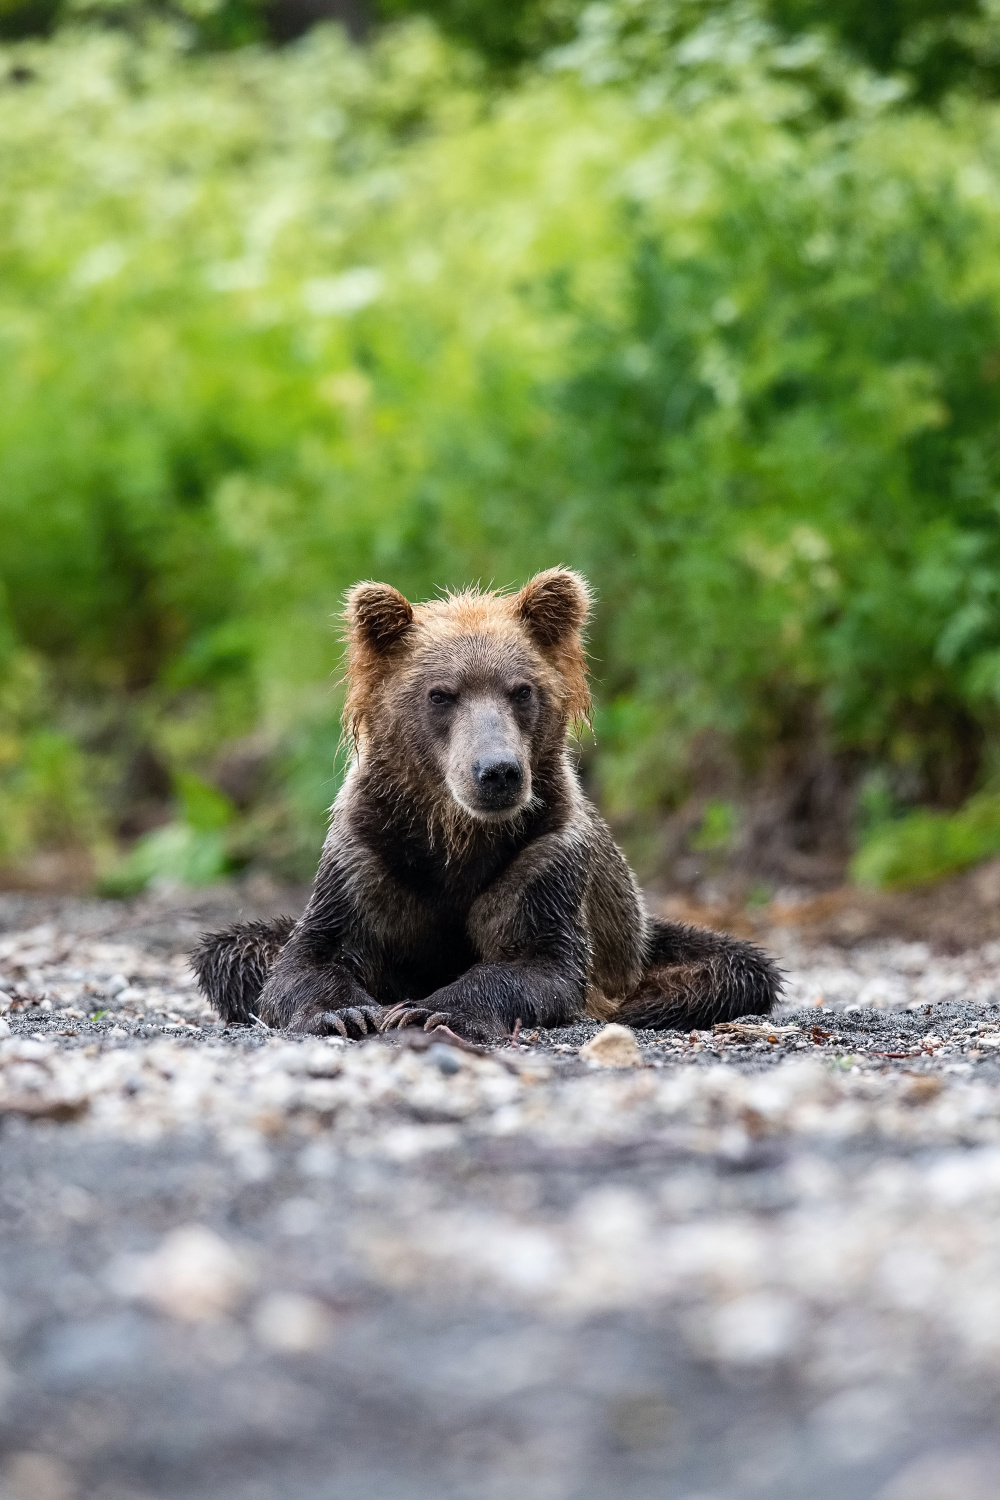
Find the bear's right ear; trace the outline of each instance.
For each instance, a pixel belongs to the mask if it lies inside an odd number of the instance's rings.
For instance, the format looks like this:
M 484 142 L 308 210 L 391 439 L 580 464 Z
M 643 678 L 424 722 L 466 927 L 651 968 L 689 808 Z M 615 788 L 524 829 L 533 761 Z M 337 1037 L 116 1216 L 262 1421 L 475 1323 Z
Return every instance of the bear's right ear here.
M 347 594 L 344 615 L 348 628 L 349 638 L 356 643 L 362 643 L 379 655 L 386 655 L 398 644 L 413 622 L 413 609 L 408 600 L 397 590 L 388 584 L 373 582 L 363 582 L 354 586 Z

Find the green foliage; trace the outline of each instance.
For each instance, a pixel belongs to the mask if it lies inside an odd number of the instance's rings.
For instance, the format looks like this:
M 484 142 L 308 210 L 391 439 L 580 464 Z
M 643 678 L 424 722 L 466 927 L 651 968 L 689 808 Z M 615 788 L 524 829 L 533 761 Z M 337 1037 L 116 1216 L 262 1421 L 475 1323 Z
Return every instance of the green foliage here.
M 880 0 L 876 5 L 867 0 L 769 0 L 769 12 L 791 34 L 825 26 L 876 70 L 905 74 L 912 82 L 915 96 L 923 102 L 937 101 L 949 89 L 968 86 L 995 96 L 1000 86 L 1000 9 L 993 0 Z
M 951 89 L 969 89 L 995 96 L 1000 88 L 1000 7 L 992 0 L 797 0 L 764 0 L 757 14 L 790 41 L 820 30 L 848 48 L 855 58 L 879 73 L 905 78 L 916 99 L 936 104 Z M 566 41 L 582 19 L 584 33 L 602 30 L 610 21 L 624 29 L 631 44 L 660 58 L 686 34 L 707 21 L 724 20 L 738 7 L 732 0 L 683 0 L 667 7 L 661 0 L 630 0 L 611 4 L 572 0 L 515 0 L 501 7 L 486 0 L 378 0 L 377 13 L 386 18 L 417 13 L 433 17 L 447 33 L 502 68 L 523 63 Z
M 54 706 L 44 664 L 32 654 L 16 649 L 0 615 L 0 863 L 20 858 L 39 848 L 65 848 L 81 841 L 96 846 L 101 842 L 101 823 L 90 764 L 74 737 L 51 724 Z
M 712 799 L 706 805 L 701 823 L 696 831 L 688 839 L 689 849 L 701 852 L 714 852 L 726 850 L 731 844 L 737 827 L 738 819 L 737 811 L 732 803 L 717 799 Z
M 322 27 L 286 50 L 197 51 L 175 28 L 83 28 L 6 49 L 0 68 L 0 527 L 8 636 L 0 660 L 34 664 L 39 698 L 0 724 L 0 799 L 48 812 L 5 815 L 6 858 L 40 841 L 107 838 L 124 763 L 148 745 L 174 776 L 173 821 L 137 845 L 129 879 L 204 879 L 242 859 L 272 857 L 285 873 L 309 871 L 337 782 L 337 600 L 357 577 L 383 576 L 416 597 L 476 578 L 510 584 L 558 560 L 582 567 L 596 583 L 597 748 L 585 748 L 587 774 L 608 810 L 625 819 L 673 808 L 698 787 L 700 750 L 709 739 L 751 778 L 777 745 L 808 739 L 883 771 L 894 799 L 958 801 L 986 775 L 1000 712 L 1000 118 L 991 104 L 966 100 L 933 117 L 820 36 L 788 43 L 762 11 L 679 0 L 622 0 L 586 10 L 578 35 L 500 92 L 423 21 L 391 29 L 367 52 Z M 207 798 L 220 749 L 252 733 L 269 743 L 282 792 L 236 811 Z
M 233 821 L 235 810 L 231 801 L 218 790 L 191 773 L 182 773 L 178 778 L 178 792 L 184 823 L 197 833 L 211 834 L 219 832 Z
M 494 67 L 504 70 L 538 57 L 554 46 L 571 39 L 587 0 L 509 0 L 501 5 L 475 0 L 377 0 L 375 8 L 380 19 L 392 20 L 415 15 L 431 17 L 449 37 L 481 54 Z
M 140 37 L 154 29 L 169 26 L 182 44 L 207 50 L 224 50 L 264 40 L 268 33 L 266 0 L 0 0 L 0 38 L 11 40 L 50 34 L 59 26 L 74 27 L 82 23 L 129 31 Z
M 111 897 L 125 897 L 160 883 L 197 887 L 210 884 L 225 875 L 231 867 L 224 840 L 216 831 L 199 831 L 184 823 L 172 823 L 143 835 L 116 868 L 103 877 L 99 887 L 101 894 Z
M 93 799 L 87 788 L 85 760 L 74 741 L 62 732 L 42 730 L 28 736 L 16 748 L 16 760 L 0 778 L 0 857 L 20 856 L 38 847 L 60 847 L 73 843 L 78 837 L 96 836 L 99 827 Z
M 110 896 L 127 896 L 159 881 L 195 887 L 210 884 L 232 870 L 234 863 L 224 830 L 234 821 L 235 809 L 228 798 L 193 774 L 187 773 L 178 776 L 179 820 L 153 830 L 139 838 L 125 857 L 101 881 L 101 893 Z
M 892 889 L 922 884 L 962 870 L 1000 852 L 1000 794 L 982 794 L 969 800 L 961 810 L 951 815 L 920 809 L 880 827 L 869 837 L 852 861 L 851 873 L 860 884 Z
M 757 14 L 793 42 L 805 34 L 822 30 L 876 72 L 905 78 L 916 100 L 935 104 L 956 88 L 995 96 L 1000 88 L 1000 6 L 993 0 L 813 0 L 762 0 Z M 600 28 L 607 14 L 617 12 L 633 35 L 644 33 L 643 48 L 663 51 L 704 21 L 728 16 L 741 0 L 681 0 L 669 6 L 631 0 L 610 5 L 590 0 L 508 0 L 503 6 L 484 0 L 355 0 L 339 11 L 334 3 L 328 14 L 349 16 L 356 28 L 413 17 L 428 17 L 450 38 L 475 52 L 499 77 L 544 58 L 552 48 L 570 41 L 580 24 Z M 308 13 L 290 14 L 277 0 L 117 0 L 0 0 L 0 38 L 11 40 L 49 34 L 57 27 L 87 22 L 137 32 L 165 23 L 176 28 L 188 45 L 203 50 L 226 50 L 251 43 L 286 40 L 289 25 L 295 35 L 309 23 Z

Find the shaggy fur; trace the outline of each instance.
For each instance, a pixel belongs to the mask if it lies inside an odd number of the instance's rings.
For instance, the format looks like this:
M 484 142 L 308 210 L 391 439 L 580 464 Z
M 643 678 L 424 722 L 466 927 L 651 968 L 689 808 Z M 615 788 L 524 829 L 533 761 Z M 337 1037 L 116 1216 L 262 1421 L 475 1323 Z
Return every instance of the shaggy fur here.
M 759 948 L 716 933 L 652 918 L 645 913 L 631 872 L 605 824 L 580 790 L 567 750 L 567 729 L 590 710 L 582 634 L 591 599 L 585 582 L 567 569 L 538 574 L 517 594 L 471 591 L 415 606 L 386 584 L 360 583 L 347 598 L 348 685 L 345 721 L 357 755 L 336 803 L 311 898 L 299 922 L 241 925 L 206 938 L 192 960 L 208 998 L 226 1021 L 260 1020 L 276 1028 L 351 1035 L 415 1024 L 490 1041 L 522 1025 L 565 1025 L 587 1013 L 641 1027 L 702 1027 L 749 1012 L 767 1013 L 781 989 L 776 969 Z

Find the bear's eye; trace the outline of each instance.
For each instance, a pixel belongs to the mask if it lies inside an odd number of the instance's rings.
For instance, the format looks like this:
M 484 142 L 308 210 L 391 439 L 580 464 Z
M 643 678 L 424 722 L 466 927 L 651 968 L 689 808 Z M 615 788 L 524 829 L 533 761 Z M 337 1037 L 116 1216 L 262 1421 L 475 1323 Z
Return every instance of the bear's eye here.
M 527 702 L 532 697 L 532 689 L 529 685 L 525 684 L 513 689 L 510 695 L 513 702 L 522 704 Z
M 442 706 L 450 704 L 454 702 L 457 695 L 442 689 L 431 689 L 428 694 L 428 698 L 430 703 L 435 706 Z

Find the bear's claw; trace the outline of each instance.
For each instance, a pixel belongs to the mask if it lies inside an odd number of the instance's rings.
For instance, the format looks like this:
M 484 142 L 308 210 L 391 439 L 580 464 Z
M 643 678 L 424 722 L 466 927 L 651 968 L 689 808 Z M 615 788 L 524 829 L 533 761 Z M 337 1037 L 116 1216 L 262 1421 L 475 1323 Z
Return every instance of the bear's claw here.
M 450 1019 L 450 1013 L 434 1011 L 427 1007 L 402 1003 L 394 1006 L 387 1011 L 381 1020 L 379 1030 L 384 1031 L 403 1029 L 412 1026 L 422 1025 L 424 1030 L 432 1030 L 435 1026 L 447 1023 Z
M 380 1028 L 381 1008 L 374 1006 L 361 1006 L 324 1011 L 315 1016 L 306 1029 L 314 1034 L 327 1035 L 335 1033 L 347 1039 L 357 1039 L 367 1035 L 377 1033 Z

